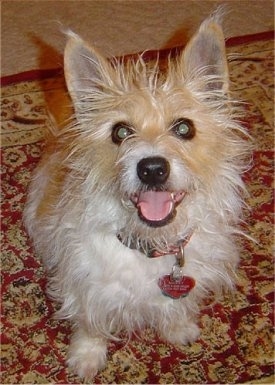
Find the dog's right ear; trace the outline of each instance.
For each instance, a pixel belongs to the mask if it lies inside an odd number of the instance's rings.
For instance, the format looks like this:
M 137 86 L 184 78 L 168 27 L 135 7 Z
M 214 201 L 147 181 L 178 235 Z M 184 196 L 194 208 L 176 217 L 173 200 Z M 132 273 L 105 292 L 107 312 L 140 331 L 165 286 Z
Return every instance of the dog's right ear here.
M 100 88 L 104 81 L 104 73 L 108 72 L 109 68 L 109 64 L 105 58 L 93 48 L 92 48 L 87 44 L 77 35 L 70 31 L 66 33 L 69 37 L 65 50 L 64 57 L 64 67 L 65 77 L 68 89 L 77 111 L 79 108 L 81 103 L 88 99 L 90 94 L 91 94 Z

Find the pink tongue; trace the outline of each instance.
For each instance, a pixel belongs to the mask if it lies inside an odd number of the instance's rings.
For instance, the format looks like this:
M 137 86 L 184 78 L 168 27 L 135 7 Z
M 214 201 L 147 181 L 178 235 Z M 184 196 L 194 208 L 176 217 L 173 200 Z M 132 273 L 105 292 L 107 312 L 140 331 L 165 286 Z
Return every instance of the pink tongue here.
M 141 192 L 138 198 L 137 207 L 139 208 L 140 212 L 144 218 L 150 221 L 160 221 L 165 219 L 172 211 L 174 207 L 174 201 L 171 193 L 162 191 L 148 191 L 146 192 Z

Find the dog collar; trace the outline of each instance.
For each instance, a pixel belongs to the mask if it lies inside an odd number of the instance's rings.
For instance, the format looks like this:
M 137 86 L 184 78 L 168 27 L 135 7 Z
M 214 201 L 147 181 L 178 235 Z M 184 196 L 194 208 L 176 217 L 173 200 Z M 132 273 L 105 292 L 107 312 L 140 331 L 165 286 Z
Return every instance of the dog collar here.
M 174 265 L 170 274 L 169 275 L 165 275 L 158 280 L 158 285 L 164 295 L 169 297 L 173 299 L 178 299 L 187 296 L 192 289 L 194 288 L 195 284 L 195 280 L 191 277 L 187 276 L 183 274 L 183 270 L 185 262 L 184 248 L 188 244 L 193 234 L 193 230 L 186 238 L 178 242 L 178 244 L 172 246 L 166 251 L 160 251 L 153 248 L 147 247 L 145 250 L 144 247 L 135 247 L 138 245 L 133 246 L 133 242 L 129 245 L 124 243 L 121 236 L 118 233 L 117 238 L 126 246 L 132 249 L 136 249 L 143 253 L 150 258 L 155 258 L 167 255 L 175 255 L 176 259 L 176 263 Z
M 122 236 L 119 232 L 117 235 L 118 240 L 125 246 L 131 248 L 129 249 L 137 250 L 144 254 L 149 258 L 155 258 L 167 255 L 175 255 L 180 257 L 178 258 L 184 258 L 179 256 L 183 255 L 183 252 L 184 248 L 188 243 L 193 235 L 193 231 L 191 231 L 187 237 L 182 240 L 181 240 L 175 245 L 170 246 L 167 250 L 157 250 L 156 248 L 152 247 L 149 245 L 145 246 L 140 243 L 140 242 L 133 240 L 129 243 L 124 241 Z

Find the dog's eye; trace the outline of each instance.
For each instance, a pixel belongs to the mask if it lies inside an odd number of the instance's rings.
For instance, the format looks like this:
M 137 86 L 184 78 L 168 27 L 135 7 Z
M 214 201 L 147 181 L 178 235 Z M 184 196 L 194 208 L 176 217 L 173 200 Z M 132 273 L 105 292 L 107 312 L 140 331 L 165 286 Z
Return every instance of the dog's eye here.
M 114 143 L 119 144 L 125 140 L 128 137 L 133 134 L 134 131 L 133 130 L 127 123 L 120 122 L 120 123 L 115 124 L 112 129 L 112 140 Z
M 173 132 L 179 137 L 183 139 L 191 139 L 194 137 L 195 133 L 195 127 L 192 121 L 188 119 L 183 118 L 177 120 L 173 123 L 172 128 Z

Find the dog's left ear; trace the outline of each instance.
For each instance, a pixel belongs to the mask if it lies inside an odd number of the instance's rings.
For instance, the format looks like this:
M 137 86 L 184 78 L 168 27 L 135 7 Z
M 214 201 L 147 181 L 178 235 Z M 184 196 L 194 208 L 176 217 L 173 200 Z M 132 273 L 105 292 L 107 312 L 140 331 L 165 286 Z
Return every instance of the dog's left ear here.
M 202 80 L 202 86 L 205 91 L 221 91 L 226 94 L 229 84 L 227 59 L 226 57 L 225 44 L 223 32 L 218 20 L 218 16 L 214 15 L 202 23 L 198 31 L 187 45 L 182 55 L 182 64 L 185 78 L 193 80 L 200 79 Z
M 83 103 L 88 100 L 92 93 L 100 89 L 100 88 L 104 82 L 104 74 L 108 73 L 109 65 L 106 59 L 98 52 L 87 44 L 76 34 L 70 31 L 66 34 L 70 37 L 65 48 L 64 59 L 64 69 L 67 86 L 77 113 L 83 107 Z

